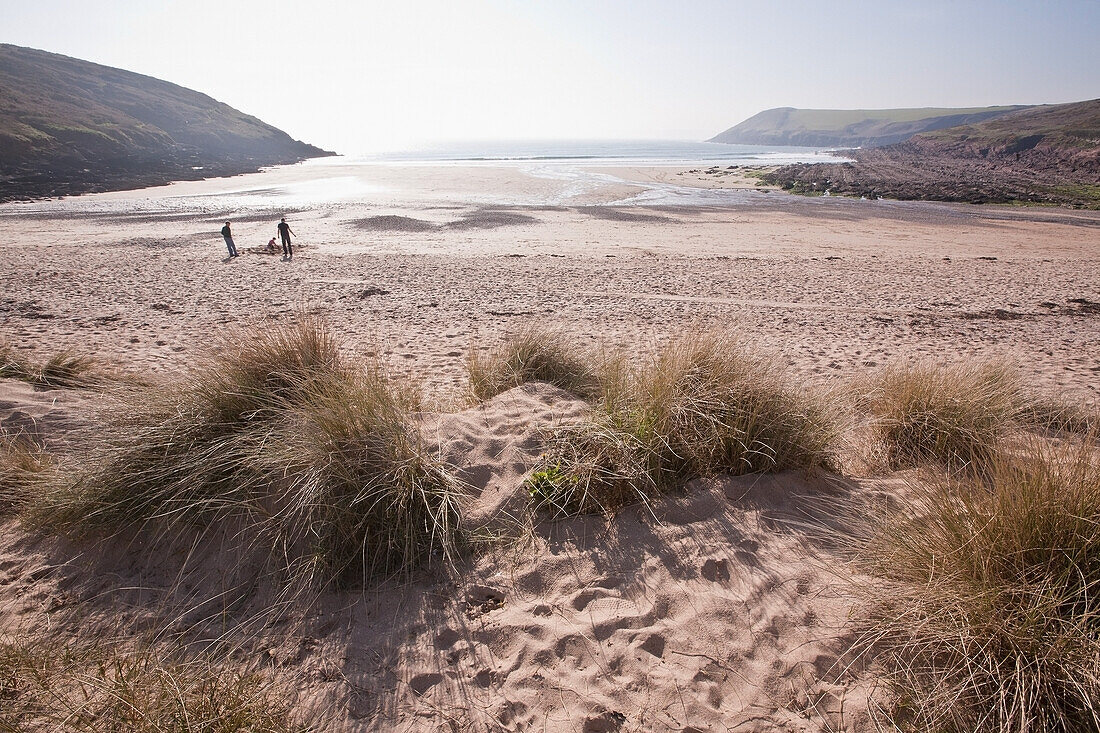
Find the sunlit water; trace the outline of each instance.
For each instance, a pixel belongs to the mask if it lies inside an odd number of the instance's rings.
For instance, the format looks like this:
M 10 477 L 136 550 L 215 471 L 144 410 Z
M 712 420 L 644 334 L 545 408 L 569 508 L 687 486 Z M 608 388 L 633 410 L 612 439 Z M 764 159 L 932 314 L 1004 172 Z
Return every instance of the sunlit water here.
M 669 183 L 628 181 L 613 173 L 616 168 L 658 166 L 704 168 L 714 167 L 779 165 L 802 162 L 838 162 L 844 160 L 825 149 L 751 146 L 669 141 L 533 141 L 525 142 L 460 143 L 428 149 L 358 157 L 341 156 L 311 160 L 292 166 L 280 166 L 236 177 L 183 182 L 139 190 L 86 195 L 58 200 L 0 205 L 0 214 L 40 212 L 53 214 L 110 213 L 142 214 L 187 213 L 213 213 L 248 210 L 303 209 L 380 200 L 445 200 L 456 203 L 528 206 L 575 205 L 578 199 L 609 186 L 630 185 L 642 189 L 612 203 L 616 205 L 718 205 L 744 202 L 755 195 L 752 191 L 711 189 Z M 400 188 L 391 183 L 395 176 L 380 175 L 380 169 L 463 168 L 503 168 L 540 181 L 543 185 L 503 192 L 465 187 L 456 201 L 454 191 L 440 193 L 417 189 L 417 176 L 396 177 L 402 181 Z
M 638 141 L 574 140 L 570 141 L 543 141 L 459 142 L 417 150 L 387 153 L 359 158 L 364 161 L 419 163 L 528 163 L 532 162 L 597 165 L 780 165 L 788 163 L 834 161 L 838 159 L 829 151 L 818 148 L 796 147 L 774 147 L 687 141 Z

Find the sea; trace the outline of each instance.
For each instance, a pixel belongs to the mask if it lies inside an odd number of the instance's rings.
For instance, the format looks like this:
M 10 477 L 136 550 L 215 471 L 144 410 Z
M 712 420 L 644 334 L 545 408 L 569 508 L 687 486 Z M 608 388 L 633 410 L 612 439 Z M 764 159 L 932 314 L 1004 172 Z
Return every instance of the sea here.
M 526 140 L 522 141 L 460 141 L 440 144 L 407 151 L 389 152 L 351 158 L 362 162 L 475 164 L 526 163 L 612 165 L 780 165 L 804 162 L 835 162 L 840 158 L 836 151 L 817 148 L 743 145 L 690 141 L 662 140 Z
M 292 166 L 277 166 L 235 177 L 188 181 L 139 190 L 86 195 L 38 202 L 0 205 L 0 215 L 26 213 L 152 213 L 198 211 L 234 211 L 252 209 L 302 209 L 341 203 L 370 201 L 394 192 L 381 185 L 378 167 L 509 167 L 551 185 L 532 188 L 540 193 L 491 191 L 464 193 L 466 203 L 528 206 L 569 205 L 594 190 L 627 182 L 617 175 L 615 168 L 668 166 L 695 169 L 736 166 L 773 166 L 793 163 L 840 162 L 846 160 L 833 150 L 815 148 L 738 145 L 690 141 L 529 140 L 525 141 L 455 142 L 412 150 L 311 159 Z M 750 190 L 726 190 L 655 181 L 648 183 L 614 205 L 700 206 L 742 203 L 758 194 Z

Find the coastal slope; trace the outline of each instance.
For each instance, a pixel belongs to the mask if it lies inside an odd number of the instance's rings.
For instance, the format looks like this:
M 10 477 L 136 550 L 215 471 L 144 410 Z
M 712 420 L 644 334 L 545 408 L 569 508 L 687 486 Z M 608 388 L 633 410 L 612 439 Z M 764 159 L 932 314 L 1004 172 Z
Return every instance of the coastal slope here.
M 829 110 L 799 109 L 788 107 L 765 110 L 712 138 L 708 142 L 736 144 L 824 147 L 870 147 L 894 144 L 920 133 L 986 121 L 1014 111 L 1028 109 L 1023 105 L 973 108 L 920 108 L 865 110 Z
M 199 92 L 147 76 L 39 50 L 0 43 L 0 201 L 143 187 L 167 182 L 252 172 L 263 166 L 292 163 L 332 153 L 296 140 L 278 129 Z
M 984 122 L 924 133 L 897 144 L 879 148 L 845 152 L 854 163 L 784 166 L 765 176 L 765 181 L 799 193 L 849 194 L 873 198 L 917 199 L 980 203 L 1037 203 L 1100 209 L 1100 99 L 1075 103 L 1039 106 L 1013 112 Z

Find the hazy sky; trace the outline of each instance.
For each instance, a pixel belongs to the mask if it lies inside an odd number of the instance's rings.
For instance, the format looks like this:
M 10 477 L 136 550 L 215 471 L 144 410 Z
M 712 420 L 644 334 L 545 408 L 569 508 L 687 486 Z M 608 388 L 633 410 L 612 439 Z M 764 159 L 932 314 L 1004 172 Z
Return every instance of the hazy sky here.
M 414 146 L 440 140 L 547 138 L 705 139 L 764 109 L 780 106 L 815 108 L 871 108 L 1068 102 L 1100 97 L 1100 0 L 1033 2 L 847 1 L 591 0 L 394 0 L 387 2 L 267 0 L 0 0 L 0 41 L 29 46 L 140 72 L 199 90 L 315 144 L 349 153 Z

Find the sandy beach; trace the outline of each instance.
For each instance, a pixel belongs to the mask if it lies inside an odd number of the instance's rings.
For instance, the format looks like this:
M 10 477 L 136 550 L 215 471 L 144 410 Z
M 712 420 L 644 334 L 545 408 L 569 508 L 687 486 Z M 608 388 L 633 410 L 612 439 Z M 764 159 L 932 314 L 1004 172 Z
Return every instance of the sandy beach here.
M 561 329 L 580 345 L 622 350 L 639 358 L 682 331 L 730 327 L 811 383 L 850 382 L 893 363 L 1004 359 L 1037 391 L 1088 406 L 1100 397 L 1100 212 L 796 197 L 759 187 L 752 176 L 670 166 L 559 169 L 500 165 L 399 165 L 347 168 L 329 161 L 323 175 L 301 165 L 238 178 L 0 207 L 6 245 L 0 337 L 33 362 L 63 348 L 169 381 L 191 368 L 225 333 L 260 332 L 307 312 L 324 318 L 355 354 L 380 356 L 390 369 L 423 381 L 434 409 L 416 418 L 430 447 L 472 491 L 464 521 L 519 519 L 529 498 L 524 480 L 537 465 L 550 429 L 586 414 L 590 406 L 555 386 L 528 383 L 473 406 L 467 396 L 466 358 L 531 324 Z M 321 730 L 466 731 L 872 731 L 883 721 L 872 702 L 882 692 L 872 660 L 852 654 L 859 603 L 845 552 L 806 528 L 823 501 L 885 507 L 905 491 L 907 474 L 864 470 L 812 476 L 797 471 L 697 480 L 655 505 L 603 516 L 532 522 L 519 538 L 466 554 L 455 566 L 348 592 L 329 591 L 274 618 L 265 615 L 282 596 L 236 558 L 232 526 L 211 541 L 153 538 L 139 531 L 95 542 L 44 534 L 9 517 L 0 532 L 0 633 L 12 638 L 153 638 L 224 651 L 236 667 L 264 678 L 297 719 Z M 0 380 L 0 422 L 60 452 L 97 441 L 96 392 L 37 388 L 17 380 Z M 292 262 L 262 249 L 284 214 L 297 236 Z M 229 260 L 218 230 L 231 220 L 240 257 Z
M 139 369 L 176 370 L 228 323 L 255 326 L 304 310 L 324 314 L 358 349 L 383 352 L 395 368 L 421 376 L 440 394 L 461 389 L 467 350 L 487 347 L 526 322 L 565 327 L 582 342 L 641 349 L 687 325 L 736 324 L 753 340 L 778 350 L 802 373 L 852 376 L 895 359 L 978 356 L 1011 359 L 1040 385 L 1092 401 L 1100 394 L 1100 363 L 1096 357 L 1100 219 L 1096 212 L 797 197 L 742 186 L 727 205 L 669 205 L 683 189 L 701 195 L 729 181 L 670 167 L 597 169 L 598 180 L 504 166 L 377 166 L 350 174 L 332 165 L 321 179 L 301 165 L 243 177 L 0 208 L 8 238 L 1 335 L 23 350 L 78 349 Z M 299 238 L 292 264 L 261 250 L 284 212 Z M 230 219 L 242 257 L 227 262 L 218 229 Z M 677 186 L 654 207 L 635 204 L 653 186 Z

